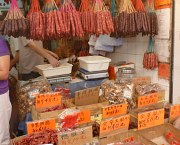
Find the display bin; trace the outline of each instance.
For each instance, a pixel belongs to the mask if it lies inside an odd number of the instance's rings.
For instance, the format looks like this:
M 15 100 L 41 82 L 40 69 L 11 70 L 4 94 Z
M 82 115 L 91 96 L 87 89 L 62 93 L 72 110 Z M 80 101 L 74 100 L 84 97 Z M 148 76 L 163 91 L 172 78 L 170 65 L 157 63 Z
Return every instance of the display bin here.
M 60 110 L 53 111 L 41 113 L 44 109 L 36 110 L 35 106 L 33 106 L 31 111 L 32 115 L 32 119 L 34 120 L 38 120 L 50 118 L 55 118 L 66 109 L 75 109 L 76 107 L 73 103 L 73 99 L 66 99 L 68 100 L 63 100 L 62 102 L 67 108 Z
M 87 71 L 92 72 L 97 71 L 101 71 L 108 70 L 109 64 L 111 61 L 111 59 L 105 57 L 99 56 L 88 56 L 84 57 L 80 57 L 78 58 L 80 63 L 80 68 L 81 68 Z
M 142 95 L 137 95 L 135 94 L 137 105 L 137 107 L 139 107 L 138 104 L 139 98 L 144 97 L 144 98 L 149 97 L 151 97 L 152 99 L 153 95 L 157 95 L 158 100 L 156 101 L 159 102 L 159 103 L 164 101 L 165 99 L 165 90 L 162 90 L 154 93 L 150 93 Z M 151 99 L 151 101 L 152 101 L 152 100 Z M 145 107 L 145 106 L 144 105 L 144 107 Z
M 97 103 L 86 105 L 81 105 L 77 106 L 76 104 L 77 109 L 82 110 L 90 110 L 91 114 L 91 116 L 99 114 L 102 114 L 102 107 L 109 105 L 109 103 L 105 98 L 101 97 L 100 96 L 97 102 Z M 74 103 L 75 105 L 75 100 L 73 101 Z
M 40 65 L 36 66 L 36 67 L 38 71 L 43 77 L 48 78 L 56 76 L 66 75 L 71 74 L 72 68 L 72 64 L 66 63 L 61 64 L 59 67 L 57 67 L 53 68 L 52 65 L 48 64 Z
M 127 132 L 115 134 L 113 136 L 112 134 L 105 138 L 101 139 L 100 140 L 100 144 L 102 145 L 106 145 L 111 143 L 126 142 L 129 140 L 134 140 L 142 143 L 146 145 L 155 145 L 155 144 L 144 137 L 140 135 L 136 132 L 132 131 L 127 131 Z
M 151 105 L 141 108 L 135 109 L 131 111 L 130 112 L 130 129 L 136 129 L 138 126 L 138 114 L 141 113 L 147 112 L 160 109 L 165 108 L 166 104 L 165 102 L 161 102 L 159 103 L 158 103 Z M 163 123 L 166 123 L 166 120 L 164 120 L 165 122 Z M 166 112 L 165 113 L 166 115 Z M 165 119 L 165 116 L 164 117 Z
M 142 135 L 144 137 L 149 140 L 150 140 L 156 144 L 157 145 L 162 145 L 162 144 L 166 145 L 170 145 L 170 143 L 168 143 L 165 137 L 165 135 L 169 132 L 173 134 L 177 139 L 180 139 L 180 131 L 175 128 L 170 124 L 166 123 L 168 124 L 165 124 L 158 126 L 146 129 L 139 131 L 138 130 L 138 134 Z

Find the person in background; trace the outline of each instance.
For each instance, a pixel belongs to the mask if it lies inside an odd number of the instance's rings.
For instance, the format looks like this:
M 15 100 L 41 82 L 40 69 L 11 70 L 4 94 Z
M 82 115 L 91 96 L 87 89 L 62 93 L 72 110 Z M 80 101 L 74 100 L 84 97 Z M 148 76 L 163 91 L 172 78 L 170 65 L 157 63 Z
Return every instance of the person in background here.
M 8 78 L 9 74 L 10 60 L 10 55 L 8 47 L 4 38 L 0 35 L 0 145 L 9 145 L 10 143 L 9 125 L 9 123 L 11 115 L 12 107 L 9 99 L 9 95 Z
M 28 81 L 27 80 L 39 77 L 39 74 L 36 72 L 35 67 L 35 66 L 44 64 L 44 58 L 46 58 L 50 64 L 54 67 L 60 66 L 59 65 L 58 56 L 54 53 L 50 51 L 43 48 L 43 45 L 41 41 L 37 41 L 29 40 L 24 37 L 21 37 L 17 38 L 12 38 L 13 40 L 15 50 L 19 50 L 19 53 L 16 53 L 16 54 L 13 61 L 12 59 L 13 64 L 10 65 L 12 66 L 18 62 L 19 62 L 19 79 L 24 81 Z

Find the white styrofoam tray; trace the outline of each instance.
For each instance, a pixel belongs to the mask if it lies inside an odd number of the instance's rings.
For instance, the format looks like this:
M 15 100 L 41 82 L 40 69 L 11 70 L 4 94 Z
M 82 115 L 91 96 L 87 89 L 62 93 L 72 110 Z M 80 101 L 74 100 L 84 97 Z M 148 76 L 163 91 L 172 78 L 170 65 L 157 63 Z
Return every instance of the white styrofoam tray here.
M 64 63 L 62 64 L 58 67 L 53 68 L 51 64 L 47 64 L 41 65 L 36 66 L 37 69 L 39 73 L 43 76 L 47 78 L 50 77 L 64 75 L 70 74 L 72 70 L 72 64 L 66 63 Z
M 86 70 L 91 72 L 96 71 L 100 71 L 107 70 L 109 66 L 109 64 L 111 61 L 111 59 L 105 57 L 99 56 L 87 56 L 83 57 L 80 57 L 78 58 L 80 63 L 80 67 Z

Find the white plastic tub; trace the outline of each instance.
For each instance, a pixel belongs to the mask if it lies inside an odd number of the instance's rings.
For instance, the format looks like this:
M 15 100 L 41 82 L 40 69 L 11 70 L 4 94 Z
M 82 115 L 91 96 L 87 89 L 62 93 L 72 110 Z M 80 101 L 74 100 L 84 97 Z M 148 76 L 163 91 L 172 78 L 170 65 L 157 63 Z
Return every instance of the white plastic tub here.
M 80 57 L 78 58 L 80 63 L 80 67 L 90 72 L 96 71 L 100 71 L 107 70 L 109 66 L 109 64 L 111 61 L 111 59 L 105 57 L 99 56 L 87 56 L 85 57 Z
M 72 64 L 67 63 L 63 63 L 65 64 L 62 64 L 58 67 L 53 68 L 52 65 L 48 64 L 40 65 L 36 66 L 37 69 L 39 73 L 43 76 L 47 78 L 55 76 L 66 75 L 71 73 L 72 69 Z

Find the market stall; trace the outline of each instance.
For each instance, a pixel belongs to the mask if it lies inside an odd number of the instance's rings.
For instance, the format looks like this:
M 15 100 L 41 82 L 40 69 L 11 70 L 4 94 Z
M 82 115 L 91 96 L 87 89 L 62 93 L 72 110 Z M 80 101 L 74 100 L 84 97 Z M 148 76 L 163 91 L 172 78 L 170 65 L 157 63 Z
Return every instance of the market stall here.
M 166 2 L 162 3 L 157 0 L 83 0 L 79 1 L 75 0 L 42 0 L 21 1 L 21 8 L 18 0 L 4 1 L 3 3 L 9 6 L 6 16 L 0 24 L 0 34 L 18 38 L 24 38 L 43 42 L 43 48 L 58 60 L 58 64 L 54 68 L 49 58 L 43 59 L 44 64 L 36 65 L 33 69 L 38 75 L 26 81 L 20 80 L 12 81 L 12 77 L 10 80 L 10 95 L 17 106 L 16 106 L 18 118 L 18 124 L 10 130 L 14 135 L 11 141 L 11 145 L 37 145 L 41 144 L 66 145 L 83 145 L 87 144 L 98 145 L 118 145 L 122 144 L 126 145 L 153 145 L 157 144 L 180 145 L 180 132 L 177 123 L 180 116 L 180 103 L 176 104 L 172 104 L 170 90 L 170 54 L 169 49 L 172 39 L 170 34 L 171 26 L 171 13 L 172 7 L 171 3 Z M 15 68 L 20 69 L 22 62 L 18 62 L 20 66 Z M 166 21 L 166 26 L 161 25 Z M 32 62 L 37 60 L 32 58 Z

